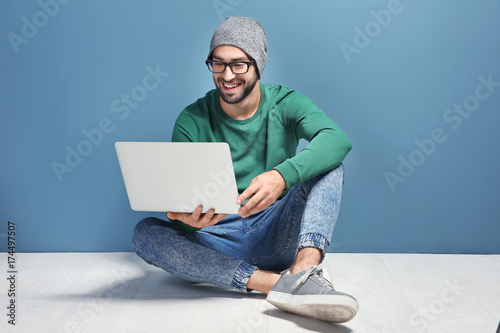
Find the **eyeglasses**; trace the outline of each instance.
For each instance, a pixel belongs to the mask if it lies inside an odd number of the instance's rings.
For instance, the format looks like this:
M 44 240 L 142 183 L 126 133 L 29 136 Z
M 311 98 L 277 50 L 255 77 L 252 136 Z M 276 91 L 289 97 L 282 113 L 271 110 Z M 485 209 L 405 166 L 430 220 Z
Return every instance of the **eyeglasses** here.
M 208 60 L 205 61 L 205 62 L 209 70 L 213 73 L 222 73 L 225 71 L 227 66 L 229 66 L 229 67 L 234 74 L 244 74 L 248 72 L 249 68 L 255 61 L 256 60 L 253 60 L 249 62 L 240 62 L 226 63 L 218 61 Z

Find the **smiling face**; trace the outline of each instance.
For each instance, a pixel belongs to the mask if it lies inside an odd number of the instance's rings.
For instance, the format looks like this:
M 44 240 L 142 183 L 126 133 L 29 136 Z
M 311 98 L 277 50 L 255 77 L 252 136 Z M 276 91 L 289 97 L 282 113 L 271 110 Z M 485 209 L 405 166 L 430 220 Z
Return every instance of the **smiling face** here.
M 223 73 L 214 73 L 213 78 L 215 85 L 219 92 L 223 101 L 229 104 L 237 104 L 246 98 L 253 91 L 258 80 L 258 76 L 255 64 L 252 64 L 246 74 L 234 74 L 228 65 Z M 239 62 L 250 62 L 252 59 L 243 51 L 237 47 L 228 45 L 221 45 L 214 50 L 212 56 L 212 60 L 228 63 Z

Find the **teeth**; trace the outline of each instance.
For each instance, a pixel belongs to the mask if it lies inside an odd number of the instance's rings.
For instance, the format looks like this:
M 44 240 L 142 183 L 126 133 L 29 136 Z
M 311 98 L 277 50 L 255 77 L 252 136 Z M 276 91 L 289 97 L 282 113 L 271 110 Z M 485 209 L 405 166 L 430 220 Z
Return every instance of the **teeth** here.
M 225 87 L 229 89 L 234 88 L 238 85 L 237 84 L 231 85 L 224 84 Z

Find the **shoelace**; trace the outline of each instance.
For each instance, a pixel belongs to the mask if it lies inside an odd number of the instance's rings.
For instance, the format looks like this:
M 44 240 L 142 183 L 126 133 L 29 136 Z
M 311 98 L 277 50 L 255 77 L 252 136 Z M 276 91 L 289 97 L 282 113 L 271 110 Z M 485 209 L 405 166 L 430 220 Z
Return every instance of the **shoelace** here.
M 334 290 L 334 287 L 332 283 L 323 276 L 323 270 L 321 267 L 317 266 L 310 266 L 306 271 L 292 286 L 294 290 L 298 288 L 307 281 L 308 278 L 315 275 L 319 278 L 317 279 L 328 288 Z

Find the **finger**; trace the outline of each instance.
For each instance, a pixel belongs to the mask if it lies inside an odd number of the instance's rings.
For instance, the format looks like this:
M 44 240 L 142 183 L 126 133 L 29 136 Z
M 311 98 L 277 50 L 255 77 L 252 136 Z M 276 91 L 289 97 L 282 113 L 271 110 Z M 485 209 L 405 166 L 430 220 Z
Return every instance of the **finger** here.
M 245 218 L 251 216 L 251 215 L 264 209 L 267 207 L 265 204 L 262 204 L 262 201 L 257 204 L 249 208 L 245 211 L 241 212 L 244 214 L 240 215 Z
M 243 207 L 242 213 L 243 213 L 242 217 L 247 217 L 255 213 L 265 209 L 275 202 L 277 197 L 268 187 L 267 189 L 261 188 Z
M 258 201 L 257 196 L 257 194 L 256 194 L 248 200 L 242 207 L 240 207 L 238 214 L 243 217 L 247 217 L 249 215 L 248 213 Z
M 174 220 L 178 220 L 184 223 L 194 227 L 196 223 L 200 218 L 200 216 L 202 212 L 202 207 L 201 205 L 197 207 L 193 213 L 187 213 L 171 212 L 167 212 L 167 217 Z
M 257 193 L 260 187 L 261 186 L 256 186 L 253 181 L 252 181 L 247 189 L 244 190 L 242 194 L 238 197 L 236 202 L 239 206 L 240 205 L 255 194 L 256 193 Z
M 237 205 L 241 205 L 246 200 L 254 193 L 250 192 L 249 188 L 248 188 L 237 198 L 236 203 Z
M 241 207 L 238 213 L 239 215 L 243 217 L 247 217 L 262 209 L 258 209 L 259 205 L 259 203 L 261 203 L 264 198 L 263 194 L 259 192 L 257 192 L 246 204 Z
M 192 214 L 187 213 L 169 212 L 167 212 L 167 216 L 169 219 L 176 220 L 181 220 L 181 221 L 189 217 Z
M 207 226 L 213 225 L 212 224 L 212 219 L 213 219 L 215 215 L 215 211 L 212 209 L 208 210 L 199 221 L 200 225 Z M 215 224 L 214 222 L 213 224 Z
M 213 224 L 216 224 L 228 216 L 228 214 L 216 214 L 212 219 Z
M 201 216 L 203 208 L 200 204 L 200 207 L 199 205 L 191 215 L 191 218 L 195 221 L 200 219 L 200 214 Z
M 215 214 L 215 212 L 213 212 L 212 218 L 207 222 L 207 226 L 215 225 L 216 224 L 229 215 L 230 214 Z M 210 214 L 211 216 L 211 211 Z

